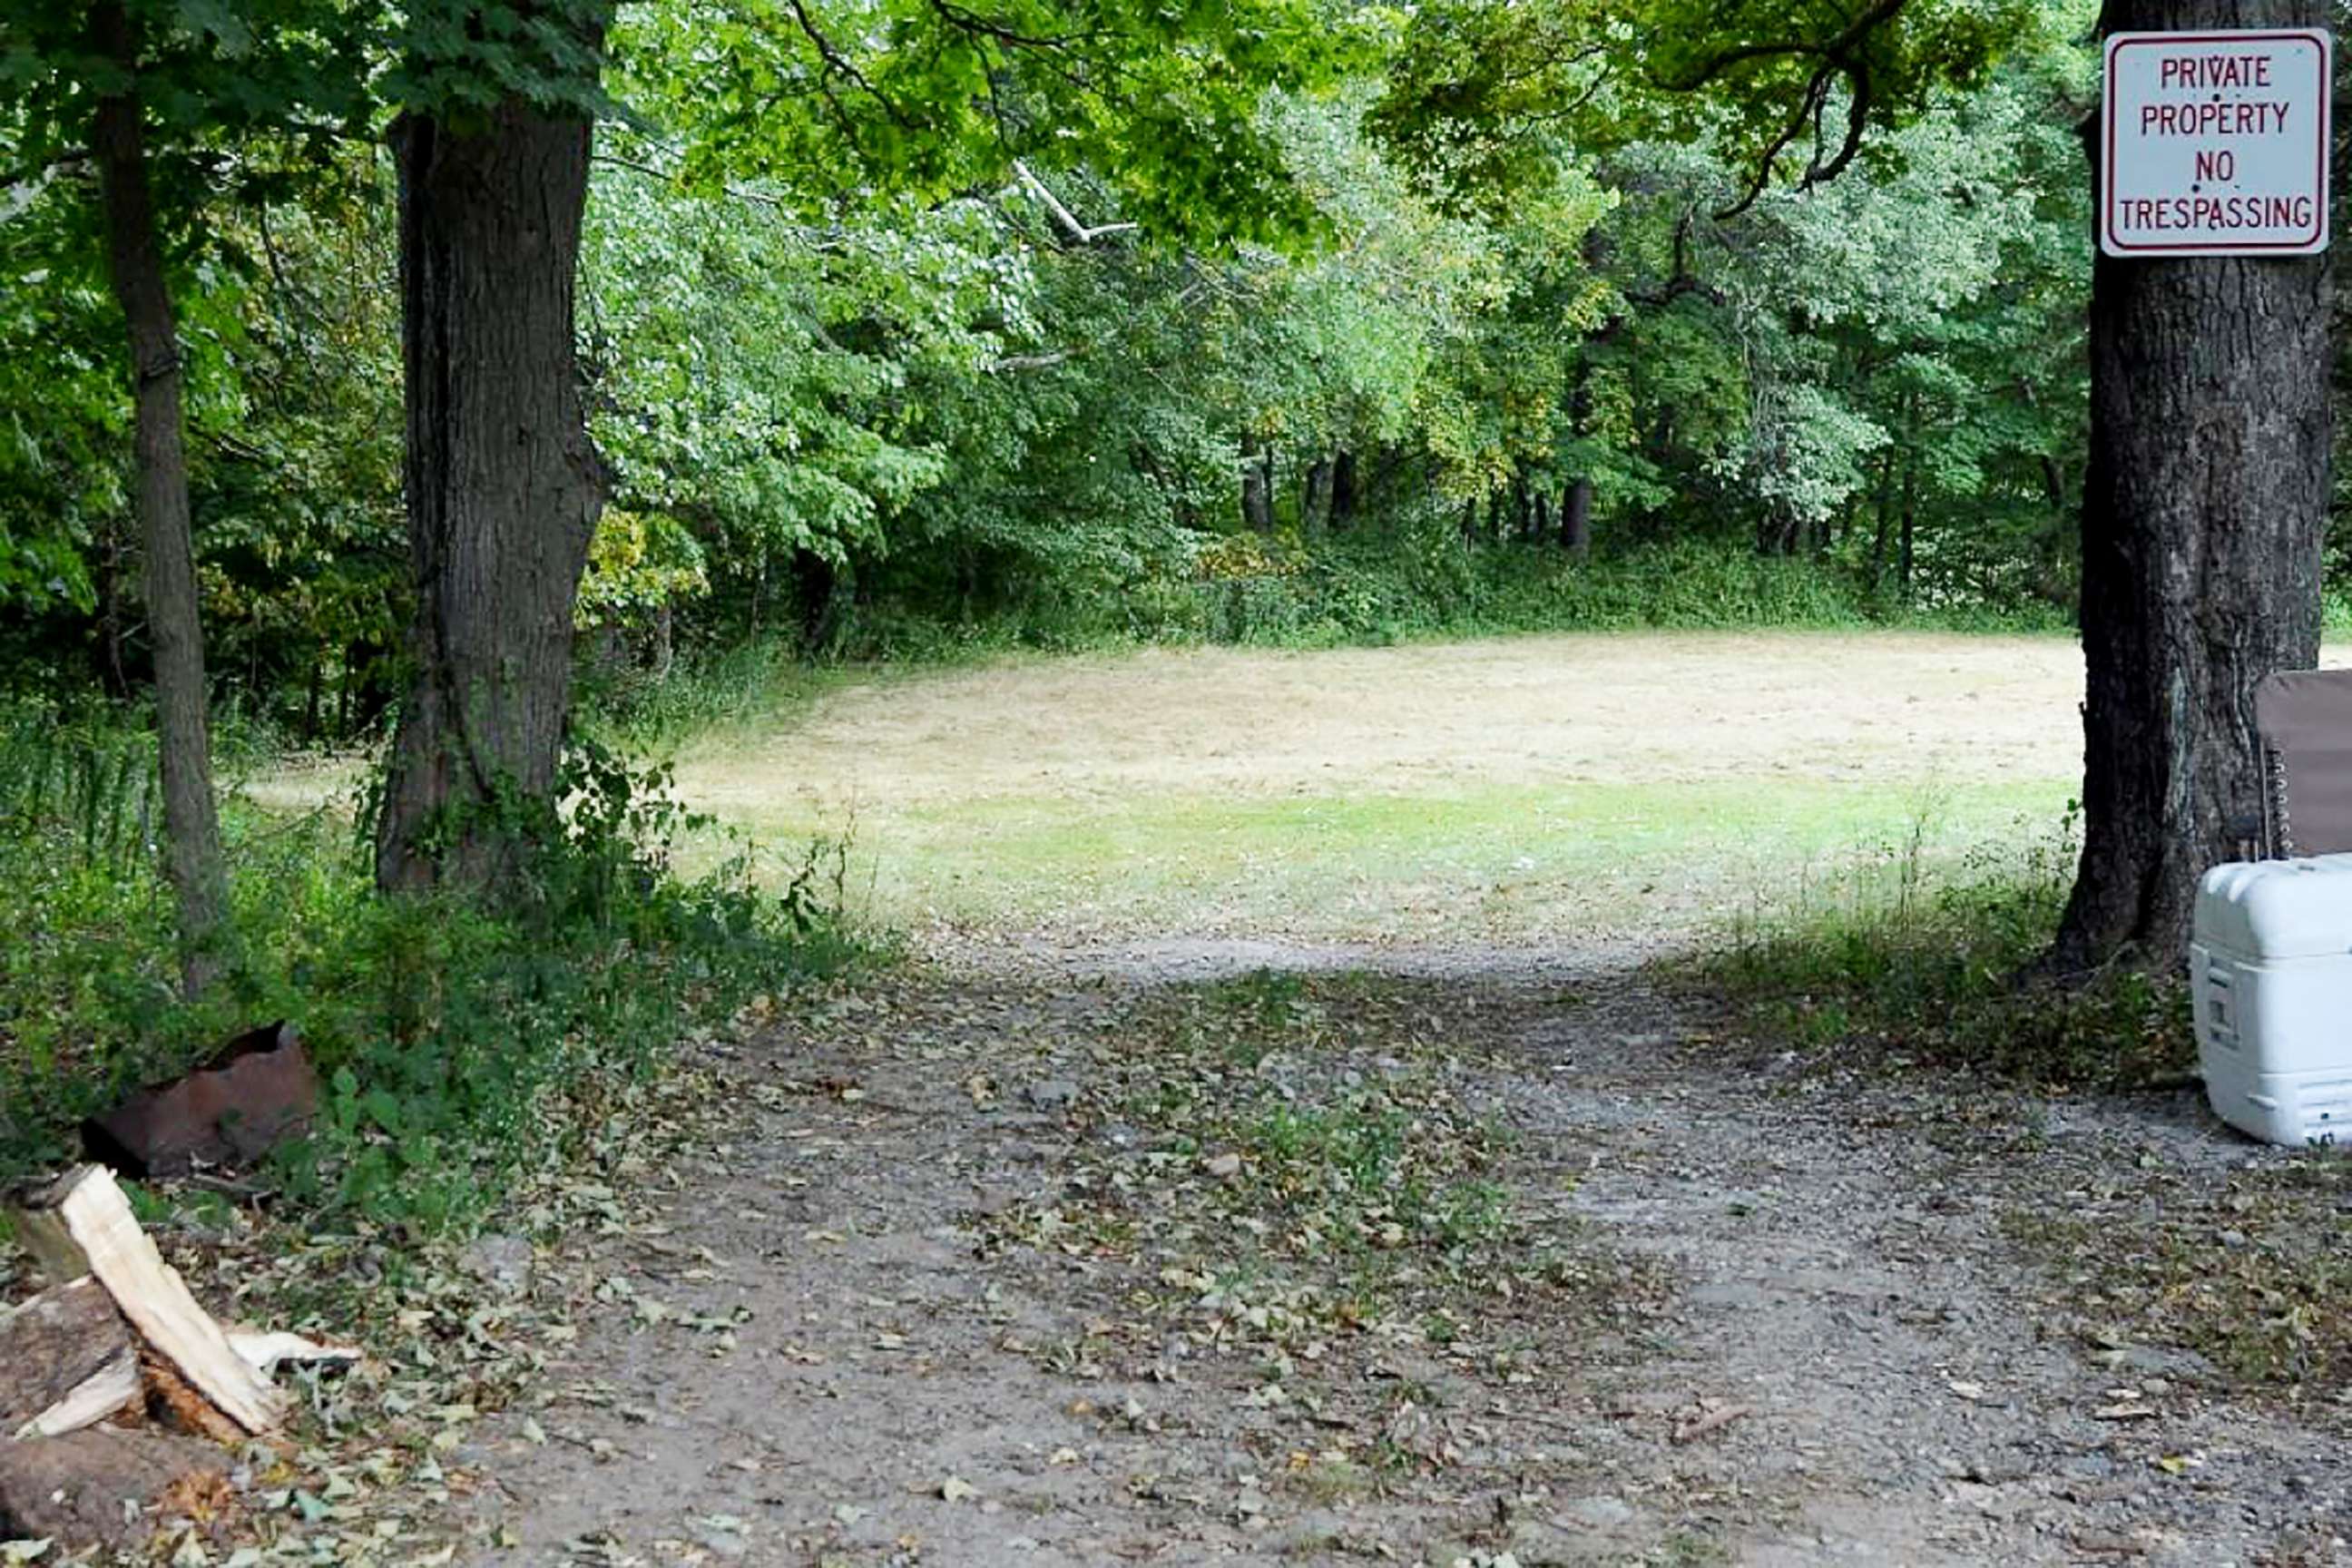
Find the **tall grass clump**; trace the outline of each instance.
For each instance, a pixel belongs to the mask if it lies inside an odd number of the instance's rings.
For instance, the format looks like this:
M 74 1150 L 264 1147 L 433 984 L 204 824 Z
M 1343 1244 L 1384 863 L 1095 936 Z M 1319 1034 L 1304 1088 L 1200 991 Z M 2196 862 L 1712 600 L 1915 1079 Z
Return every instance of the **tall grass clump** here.
M 533 835 L 525 892 L 495 906 L 451 895 L 383 899 L 373 889 L 367 849 L 348 809 L 281 818 L 232 799 L 224 818 L 233 872 L 233 967 L 198 1001 L 179 995 L 168 893 L 155 868 L 152 749 L 139 734 L 19 709 L 0 721 L 0 1186 L 73 1158 L 77 1123 L 138 1085 L 182 1072 L 243 1029 L 284 1017 L 299 1028 L 327 1088 L 318 1127 L 263 1175 L 282 1194 L 322 1215 L 356 1212 L 431 1226 L 460 1222 L 489 1202 L 520 1167 L 548 1157 L 594 1124 L 596 1100 L 614 1085 L 658 1072 L 685 1034 L 796 979 L 850 963 L 855 952 L 817 883 L 803 876 L 782 897 L 760 889 L 741 859 L 692 879 L 671 868 L 670 844 L 690 823 L 652 778 L 591 750 L 569 763 L 566 810 Z
M 1924 817 L 1904 844 L 1890 847 L 1871 874 L 1850 877 L 1741 921 L 1714 952 L 1696 962 L 1691 977 L 1732 998 L 1758 1032 L 1834 1065 L 1918 1065 L 1968 1070 L 2055 1089 L 2126 1089 L 2168 1081 L 2193 1066 L 2195 1050 L 2182 976 L 2129 964 L 2063 982 L 2042 980 L 2034 968 L 2050 944 L 2067 896 L 2078 851 L 2072 821 L 2054 837 L 2022 826 L 2013 843 L 1973 848 L 1954 866 L 1939 866 L 1929 854 Z

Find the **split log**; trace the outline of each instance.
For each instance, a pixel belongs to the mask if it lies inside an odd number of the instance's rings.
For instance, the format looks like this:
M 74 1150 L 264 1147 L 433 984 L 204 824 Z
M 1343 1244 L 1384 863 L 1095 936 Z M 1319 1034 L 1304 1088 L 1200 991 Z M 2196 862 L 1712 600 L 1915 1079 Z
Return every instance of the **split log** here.
M 137 1352 L 128 1347 L 12 1435 L 17 1437 L 61 1436 L 120 1417 L 137 1416 L 146 1406 L 146 1392 L 142 1374 L 142 1363 Z
M 107 1291 L 95 1279 L 82 1278 L 48 1289 L 0 1316 L 0 1438 L 10 1437 L 42 1419 L 91 1381 L 110 1370 L 131 1373 L 131 1394 L 136 1396 L 137 1385 L 130 1331 Z M 91 1418 L 100 1420 L 120 1404 Z
M 195 1440 L 155 1432 L 94 1427 L 64 1436 L 0 1443 L 0 1538 L 26 1538 L 121 1547 L 142 1543 L 163 1517 L 226 1490 L 226 1458 L 219 1449 Z
M 234 1351 L 222 1329 L 195 1301 L 177 1272 L 163 1263 L 110 1173 L 100 1166 L 81 1166 L 60 1179 L 18 1215 L 18 1230 L 53 1279 L 86 1272 L 95 1277 L 144 1342 L 192 1388 L 247 1434 L 261 1435 L 275 1429 L 284 1415 L 285 1399 L 265 1374 Z

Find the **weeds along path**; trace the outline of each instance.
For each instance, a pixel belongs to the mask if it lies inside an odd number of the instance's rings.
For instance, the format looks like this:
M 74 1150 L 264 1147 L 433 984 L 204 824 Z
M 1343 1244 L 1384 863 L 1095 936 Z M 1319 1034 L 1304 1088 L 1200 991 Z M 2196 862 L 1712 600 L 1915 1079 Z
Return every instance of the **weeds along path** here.
M 1024 960 L 907 973 L 807 1002 L 721 1064 L 734 1102 L 723 1134 L 656 1230 L 595 1237 L 579 1341 L 532 1410 L 508 1412 L 488 1436 L 476 1561 L 1010 1565 L 1150 1563 L 1595 1564 L 2324 1563 L 2343 1561 L 2352 1470 L 2341 1404 L 2291 1416 L 2245 1403 L 2199 1357 L 2117 1333 L 2020 1239 L 2042 1217 L 2092 1213 L 2155 1166 L 2180 1189 L 2217 1185 L 2254 1155 L 2210 1131 L 2185 1094 L 2103 1109 L 1893 1079 L 1843 1081 L 1775 1063 L 1622 967 L 1553 967 L 1462 954 L 1406 976 L 1341 969 L 1312 952 L 1201 948 L 1112 968 Z M 1290 970 L 1210 977 L 1236 959 Z

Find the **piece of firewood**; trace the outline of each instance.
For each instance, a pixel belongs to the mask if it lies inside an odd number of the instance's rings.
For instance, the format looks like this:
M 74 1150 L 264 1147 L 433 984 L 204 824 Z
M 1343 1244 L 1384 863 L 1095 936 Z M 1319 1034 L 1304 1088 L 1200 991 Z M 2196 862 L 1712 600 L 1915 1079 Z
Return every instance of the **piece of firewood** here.
M 87 1276 L 53 1287 L 0 1315 L 0 1439 L 10 1437 L 75 1393 L 78 1388 L 131 1350 L 131 1331 L 106 1289 Z
M 10 1436 L 18 1438 L 29 1436 L 59 1436 L 144 1408 L 145 1397 L 139 1355 L 127 1345 L 112 1359 Z
M 235 1447 L 245 1437 L 237 1424 L 226 1415 L 180 1373 L 176 1366 L 151 1346 L 142 1346 L 138 1356 L 141 1378 L 149 1409 L 159 1414 L 167 1425 L 181 1431 L 205 1437 L 226 1447 Z
M 60 1236 L 78 1250 L 139 1335 L 197 1392 L 243 1431 L 258 1436 L 272 1431 L 284 1416 L 285 1398 L 264 1375 L 233 1350 L 219 1325 L 198 1305 L 177 1272 L 163 1261 L 110 1173 L 102 1167 L 82 1165 L 40 1194 L 20 1217 L 20 1231 L 45 1233 L 45 1251 L 54 1257 Z
M 95 1543 L 121 1548 L 142 1545 L 173 1508 L 175 1497 L 218 1483 L 227 1461 L 218 1449 L 193 1439 L 156 1432 L 93 1427 L 62 1436 L 0 1443 L 0 1539 L 49 1538 L 69 1550 Z

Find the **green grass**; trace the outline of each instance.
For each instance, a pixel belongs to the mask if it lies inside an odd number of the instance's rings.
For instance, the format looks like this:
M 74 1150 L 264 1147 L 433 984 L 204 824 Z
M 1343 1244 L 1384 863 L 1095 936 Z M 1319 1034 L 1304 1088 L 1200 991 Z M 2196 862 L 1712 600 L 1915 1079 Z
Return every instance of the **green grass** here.
M 1717 951 L 1685 966 L 1685 979 L 1741 1006 L 1751 1025 L 1775 1042 L 1796 1046 L 1823 1066 L 1884 1065 L 1967 1069 L 2053 1088 L 2118 1089 L 2173 1080 L 2194 1065 L 2194 1049 L 2184 984 L 2179 976 L 2124 965 L 2063 986 L 2026 978 L 2053 937 L 2071 881 L 2076 849 L 2070 831 L 2008 847 L 1980 846 L 1954 867 L 1937 868 L 1923 849 L 1924 830 L 1900 851 L 1866 873 L 1850 875 L 1741 922 Z
M 58 728 L 46 714 L 0 714 L 0 1187 L 72 1158 L 75 1125 L 135 1086 L 184 1072 L 236 1033 L 280 1017 L 295 1023 L 326 1085 L 312 1137 L 282 1152 L 268 1179 L 311 1213 L 356 1212 L 434 1226 L 460 1223 L 496 1199 L 516 1170 L 593 1131 L 593 1106 L 612 1083 L 657 1073 L 684 1032 L 806 972 L 838 967 L 856 956 L 804 881 L 780 899 L 723 864 L 690 880 L 671 873 L 663 846 L 677 819 L 636 778 L 611 767 L 583 773 L 568 826 L 533 851 L 531 901 L 493 910 L 452 897 L 380 899 L 372 889 L 367 850 L 346 810 L 278 816 L 232 802 L 224 820 L 233 879 L 228 970 L 198 1001 L 179 995 L 172 902 L 149 848 L 152 792 L 121 782 L 142 777 L 147 753 L 136 739 Z
M 1884 859 L 1928 799 L 1934 827 L 1921 852 L 1936 859 L 2058 817 L 2069 787 L 2060 780 L 1943 786 L 1906 797 L 1876 784 L 1782 778 L 1767 782 L 1568 783 L 1420 794 L 1264 797 L 1201 795 L 984 798 L 861 814 L 847 883 L 886 921 L 924 919 L 1214 932 L 1256 931 L 1340 940 L 1537 941 L 1689 928 L 1862 859 Z M 759 838 L 797 843 L 843 826 L 795 807 L 736 808 L 729 824 Z

